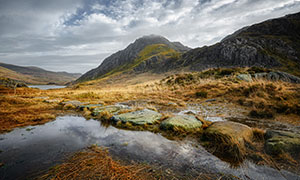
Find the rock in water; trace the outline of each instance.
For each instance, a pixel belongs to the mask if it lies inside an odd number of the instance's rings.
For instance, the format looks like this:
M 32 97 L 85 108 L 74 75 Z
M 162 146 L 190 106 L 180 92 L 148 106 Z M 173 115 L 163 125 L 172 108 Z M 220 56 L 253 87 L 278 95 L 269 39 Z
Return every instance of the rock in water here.
M 120 121 L 123 123 L 129 122 L 130 123 L 134 125 L 143 125 L 150 124 L 150 125 L 155 123 L 163 116 L 159 113 L 148 109 L 143 109 L 145 110 L 136 111 L 113 116 L 112 120 L 116 122 Z
M 192 131 L 198 128 L 201 128 L 202 126 L 202 122 L 197 119 L 196 117 L 188 115 L 176 115 L 178 116 L 171 117 L 163 121 L 160 126 L 161 129 L 177 131 L 176 130 Z
M 204 131 L 203 136 L 204 140 L 208 141 L 210 147 L 214 148 L 213 152 L 215 155 L 222 159 L 230 162 L 234 164 L 236 163 L 240 163 L 246 158 L 246 153 L 245 142 L 250 142 L 253 136 L 253 132 L 251 128 L 243 124 L 227 121 L 221 122 L 215 122 Z

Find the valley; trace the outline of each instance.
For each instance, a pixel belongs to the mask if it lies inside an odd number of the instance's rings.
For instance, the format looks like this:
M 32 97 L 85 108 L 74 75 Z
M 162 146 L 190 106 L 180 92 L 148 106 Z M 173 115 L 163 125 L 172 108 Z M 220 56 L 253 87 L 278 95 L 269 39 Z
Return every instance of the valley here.
M 283 180 L 300 178 L 300 90 L 299 65 L 300 13 L 296 13 L 243 28 L 215 45 L 192 49 L 177 42 L 172 42 L 160 35 L 150 35 L 139 38 L 125 48 L 109 56 L 97 67 L 82 75 L 62 72 L 52 72 L 34 67 L 23 67 L 0 63 L 1 82 L 0 92 L 0 179 L 180 179 L 250 179 Z M 26 86 L 30 84 L 38 84 L 32 88 Z M 42 86 L 49 84 L 54 88 Z

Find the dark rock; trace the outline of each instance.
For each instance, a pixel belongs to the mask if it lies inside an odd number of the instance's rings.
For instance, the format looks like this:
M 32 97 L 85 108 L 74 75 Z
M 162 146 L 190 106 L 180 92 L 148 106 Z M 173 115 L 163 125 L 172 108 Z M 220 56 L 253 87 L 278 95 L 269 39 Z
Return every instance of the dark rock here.
M 300 134 L 290 132 L 275 130 L 267 130 L 266 133 L 265 137 L 266 141 L 265 144 L 266 152 L 269 154 L 275 155 L 286 152 L 286 153 L 290 153 L 292 155 L 297 157 L 300 153 Z

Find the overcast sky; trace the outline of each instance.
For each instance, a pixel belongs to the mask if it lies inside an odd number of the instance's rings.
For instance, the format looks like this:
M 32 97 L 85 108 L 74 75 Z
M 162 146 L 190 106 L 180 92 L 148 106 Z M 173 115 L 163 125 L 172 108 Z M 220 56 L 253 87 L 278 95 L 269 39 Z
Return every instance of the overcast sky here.
M 55 71 L 79 72 L 83 73 L 98 66 L 104 58 L 115 52 L 124 48 L 135 39 L 144 35 L 155 34 L 162 35 L 172 41 L 179 41 L 192 48 L 214 44 L 227 35 L 245 26 L 260 22 L 270 18 L 275 18 L 300 11 L 300 0 L 175 0 L 52 0 L 0 0 L 0 62 L 28 66 L 32 65 Z

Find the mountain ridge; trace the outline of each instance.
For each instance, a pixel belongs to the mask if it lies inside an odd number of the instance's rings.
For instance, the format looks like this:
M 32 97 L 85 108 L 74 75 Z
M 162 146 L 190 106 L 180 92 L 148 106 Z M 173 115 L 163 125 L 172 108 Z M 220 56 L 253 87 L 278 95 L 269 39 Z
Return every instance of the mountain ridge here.
M 173 49 L 179 52 L 184 52 L 189 50 L 191 49 L 187 47 L 178 42 L 171 42 L 165 38 L 161 36 L 157 35 L 147 35 L 149 36 L 144 36 L 135 40 L 133 43 L 129 44 L 126 48 L 111 55 L 105 59 L 104 60 L 98 67 L 89 71 L 82 76 L 78 79 L 75 81 L 78 82 L 95 79 L 100 77 L 104 75 L 112 70 L 117 67 L 120 66 L 131 63 L 137 58 L 138 58 L 138 54 L 145 48 L 149 45 L 158 44 L 164 44 Z
M 61 84 L 65 84 L 75 80 L 77 78 L 82 74 L 79 73 L 56 72 L 46 70 L 38 67 L 32 66 L 28 66 L 28 67 L 9 64 L 3 63 L 0 62 L 0 76 L 23 82 L 29 84 L 46 84 L 50 83 Z
M 213 45 L 190 49 L 177 42 L 171 42 L 162 36 L 152 35 L 140 38 L 123 50 L 113 54 L 109 57 L 105 59 L 101 65 L 80 77 L 76 82 L 81 82 L 95 79 L 105 77 L 111 70 L 134 61 L 138 55 L 147 45 L 156 44 L 166 44 L 171 48 L 177 51 L 179 56 L 175 57 L 163 57 L 158 58 L 158 56 L 146 59 L 139 64 L 139 67 L 134 69 L 134 73 L 149 72 L 162 73 L 170 71 L 175 71 L 183 69 L 190 71 L 200 71 L 211 68 L 251 67 L 253 66 L 269 68 L 293 74 L 300 77 L 300 12 L 294 14 L 290 14 L 282 17 L 268 20 L 249 26 L 244 27 L 227 36 L 217 43 Z

